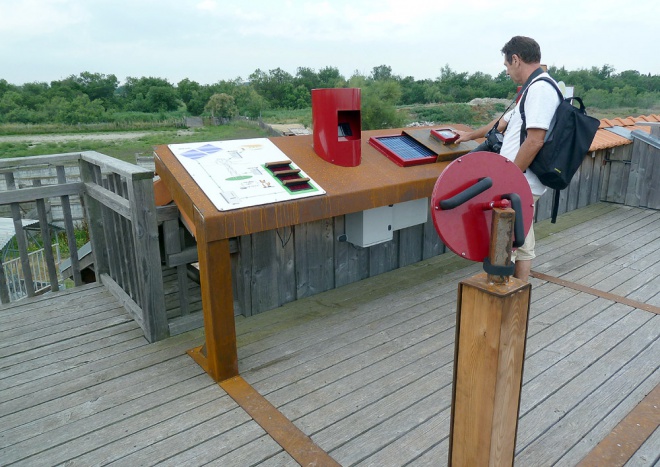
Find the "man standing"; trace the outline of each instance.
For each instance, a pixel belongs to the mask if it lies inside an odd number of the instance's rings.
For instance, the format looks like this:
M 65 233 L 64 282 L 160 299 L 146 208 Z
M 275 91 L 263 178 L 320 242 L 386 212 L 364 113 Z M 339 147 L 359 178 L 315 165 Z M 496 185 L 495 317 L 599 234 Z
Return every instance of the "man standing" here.
M 508 76 L 516 83 L 522 85 L 521 93 L 527 93 L 524 110 L 525 114 L 527 135 L 521 145 L 522 120 L 518 103 L 514 109 L 503 116 L 500 120 L 498 128 L 504 135 L 500 154 L 511 160 L 523 171 L 531 189 L 535 202 L 547 189 L 528 168 L 543 145 L 545 136 L 560 101 L 556 91 L 550 83 L 544 81 L 536 82 L 537 77 L 550 77 L 540 66 L 541 57 L 540 46 L 534 39 L 522 36 L 515 36 L 505 44 L 501 51 L 504 56 L 504 64 Z M 514 277 L 528 282 L 532 259 L 535 257 L 535 240 L 533 223 L 523 245 L 514 252 L 515 268 Z M 498 120 L 494 120 L 490 124 L 470 132 L 458 132 L 460 136 L 457 143 L 483 137 Z

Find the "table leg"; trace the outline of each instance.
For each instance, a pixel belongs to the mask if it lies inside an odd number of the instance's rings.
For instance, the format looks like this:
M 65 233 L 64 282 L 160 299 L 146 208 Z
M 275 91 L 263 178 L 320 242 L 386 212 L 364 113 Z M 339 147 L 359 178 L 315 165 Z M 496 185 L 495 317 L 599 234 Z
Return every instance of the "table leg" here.
M 188 354 L 217 382 L 223 381 L 238 375 L 238 364 L 235 322 L 234 316 L 230 253 L 228 239 L 206 242 L 204 228 L 197 228 L 197 244 L 199 260 L 200 278 L 205 334 L 205 345 L 189 350 Z

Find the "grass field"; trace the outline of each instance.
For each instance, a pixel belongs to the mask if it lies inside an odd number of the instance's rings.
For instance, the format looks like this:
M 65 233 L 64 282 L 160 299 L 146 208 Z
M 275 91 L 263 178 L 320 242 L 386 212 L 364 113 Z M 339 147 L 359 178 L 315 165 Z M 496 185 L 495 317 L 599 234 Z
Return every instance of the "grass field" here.
M 29 141 L 11 142 L 3 142 L 0 136 L 0 158 L 11 158 L 93 150 L 125 161 L 134 163 L 137 155 L 147 155 L 152 153 L 154 146 L 165 144 L 211 141 L 234 139 L 243 139 L 268 136 L 266 132 L 257 125 L 240 121 L 225 125 L 215 126 L 207 126 L 195 129 L 159 128 L 155 130 L 147 131 L 143 129 L 136 133 L 139 137 L 131 139 L 116 138 L 116 139 L 106 138 L 99 140 L 83 139 L 90 132 L 72 133 L 62 133 L 57 136 L 66 136 L 63 141 L 51 141 L 47 138 L 35 138 Z

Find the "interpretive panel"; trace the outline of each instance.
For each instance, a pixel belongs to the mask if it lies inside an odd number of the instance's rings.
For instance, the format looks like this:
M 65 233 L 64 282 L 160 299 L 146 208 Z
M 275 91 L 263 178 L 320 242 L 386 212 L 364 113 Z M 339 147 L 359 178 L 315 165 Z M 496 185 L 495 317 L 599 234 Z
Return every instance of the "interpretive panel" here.
M 267 138 L 250 139 L 195 143 L 171 144 L 169 148 L 216 207 L 222 211 L 235 209 L 325 194 L 324 190 L 309 177 L 276 146 Z

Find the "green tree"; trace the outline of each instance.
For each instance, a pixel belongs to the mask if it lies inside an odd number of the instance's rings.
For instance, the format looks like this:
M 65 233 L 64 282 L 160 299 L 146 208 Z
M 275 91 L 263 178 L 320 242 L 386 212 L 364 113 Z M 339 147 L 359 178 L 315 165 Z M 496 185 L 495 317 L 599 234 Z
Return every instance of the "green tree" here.
M 88 96 L 91 102 L 99 100 L 106 109 L 112 108 L 116 106 L 116 94 L 119 84 L 117 77 L 113 74 L 108 75 L 97 73 L 83 72 L 77 77 L 73 77 L 74 81 L 79 85 L 81 91 Z
M 299 67 L 294 80 L 297 86 L 303 86 L 309 91 L 320 87 L 320 80 L 317 73 L 313 69 L 306 67 Z
M 5 114 L 24 106 L 22 100 L 22 96 L 20 92 L 14 91 L 9 91 L 4 93 L 0 99 L 0 114 Z
M 22 105 L 29 109 L 36 110 L 48 100 L 49 96 L 49 85 L 43 81 L 23 84 L 20 89 Z
M 124 86 L 120 89 L 120 93 L 125 109 L 129 110 L 147 112 L 160 112 L 178 109 L 178 94 L 174 86 L 165 79 L 150 77 L 146 77 L 138 78 L 128 77 Z
M 235 87 L 233 91 L 233 95 L 240 114 L 252 118 L 258 118 L 261 114 L 262 111 L 268 109 L 269 105 L 265 98 L 258 93 L 251 85 L 241 85 Z
M 71 100 L 67 100 L 61 97 L 53 98 L 46 107 L 50 109 L 49 114 L 53 116 L 54 121 L 61 123 L 71 124 L 86 123 L 96 123 L 104 121 L 105 117 L 105 109 L 101 100 L 97 99 L 91 102 L 87 95 L 82 93 Z
M 191 96 L 186 105 L 186 110 L 192 115 L 198 116 L 202 114 L 207 103 L 210 98 L 210 95 L 212 95 L 208 89 L 200 88 L 199 90 L 195 90 L 191 92 Z
M 145 101 L 146 105 L 145 112 L 165 112 L 177 110 L 179 106 L 179 100 L 177 91 L 171 86 L 152 86 L 147 92 Z
M 187 78 L 186 78 L 178 82 L 176 87 L 179 97 L 186 106 L 189 107 L 189 104 L 196 94 L 195 93 L 199 94 L 199 92 L 202 87 L 200 84 Z M 188 108 L 189 112 L 191 110 Z
M 373 68 L 371 73 L 370 78 L 376 81 L 382 81 L 395 79 L 399 78 L 392 75 L 392 67 L 385 65 L 381 65 Z
M 0 79 L 0 99 L 7 92 L 11 90 L 15 90 L 15 86 L 14 86 L 10 84 L 4 79 Z
M 213 94 L 206 105 L 204 110 L 210 113 L 212 117 L 218 117 L 227 119 L 236 116 L 238 109 L 232 96 L 224 93 Z
M 318 88 L 341 88 L 346 87 L 347 83 L 346 79 L 342 76 L 337 68 L 328 66 L 319 70 L 318 75 L 319 83 Z
M 404 118 L 402 114 L 398 113 L 394 104 L 401 98 L 401 91 L 400 84 L 394 80 L 376 81 L 366 78 L 358 73 L 355 73 L 349 81 L 349 87 L 361 88 L 361 109 L 362 129 L 367 130 L 399 127 L 403 125 Z
M 289 101 L 289 95 L 293 93 L 294 87 L 294 80 L 293 76 L 280 68 L 273 69 L 275 70 L 270 70 L 268 74 L 258 69 L 249 76 L 250 83 L 258 93 L 264 97 L 269 104 L 276 108 L 286 108 Z

